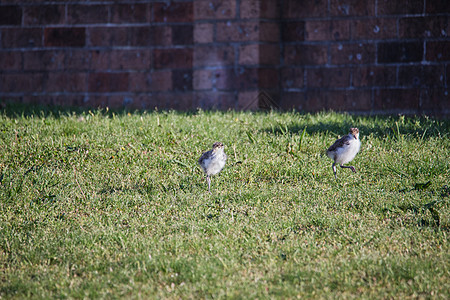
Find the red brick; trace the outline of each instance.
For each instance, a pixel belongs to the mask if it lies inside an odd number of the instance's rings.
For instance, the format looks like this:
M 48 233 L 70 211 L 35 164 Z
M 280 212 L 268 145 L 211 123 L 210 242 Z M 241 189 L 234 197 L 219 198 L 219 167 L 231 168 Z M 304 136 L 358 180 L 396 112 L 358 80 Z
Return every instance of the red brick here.
M 154 32 L 152 27 L 146 26 L 131 26 L 133 27 L 128 27 L 128 45 L 131 46 L 150 46 L 154 45 Z
M 90 95 L 84 99 L 83 100 L 83 104 L 81 105 L 82 107 L 99 108 L 103 108 L 107 107 L 112 108 L 123 108 L 121 107 L 113 107 L 109 105 L 109 97 L 105 95 Z
M 107 23 L 109 14 L 107 5 L 92 5 L 77 4 L 73 5 L 67 5 L 67 22 L 70 24 L 90 24 Z
M 429 61 L 450 61 L 450 41 L 440 41 L 438 42 L 427 42 L 426 45 L 426 60 Z
M 266 64 L 278 65 L 280 57 L 280 49 L 279 45 L 265 44 L 250 44 L 248 45 L 241 45 L 239 49 L 239 64 L 255 65 L 257 64 L 268 65 Z
M 260 91 L 246 91 L 244 92 L 240 92 L 238 96 L 238 104 L 237 102 L 238 109 L 243 110 L 257 110 L 259 107 L 259 99 L 258 97 L 260 93 Z
M 154 3 L 153 7 L 154 11 L 154 20 L 157 22 L 189 22 L 193 21 L 193 2 L 170 2 L 164 3 L 160 2 L 158 3 Z
M 371 96 L 372 92 L 369 90 L 311 90 L 306 92 L 306 100 L 301 109 L 307 111 L 319 111 L 323 110 L 346 111 L 368 111 L 371 107 Z
M 304 87 L 304 69 L 302 68 L 286 67 L 281 70 L 281 87 L 288 90 L 291 89 L 300 89 Z
M 23 61 L 22 54 L 21 52 L 0 52 L 0 70 L 6 71 L 13 70 L 21 70 Z
M 89 92 L 111 92 L 128 91 L 129 82 L 128 73 L 89 73 L 88 87 Z
M 193 43 L 193 26 L 191 25 L 177 25 L 175 26 L 171 26 L 172 32 L 172 44 L 175 45 L 192 45 Z
M 444 87 L 446 84 L 445 79 L 446 75 L 445 66 L 443 65 L 418 65 L 416 66 L 400 66 L 398 73 L 398 85 L 405 87 Z
M 422 42 L 387 42 L 383 43 L 378 43 L 378 62 L 381 63 L 410 62 L 418 62 L 422 60 L 424 51 Z
M 67 51 L 66 50 L 65 56 L 64 69 L 67 70 L 87 70 L 90 68 L 91 60 L 91 55 L 89 50 L 71 49 Z
M 154 34 L 154 40 L 153 45 L 156 46 L 168 46 L 172 45 L 172 28 L 169 26 L 157 26 L 153 28 Z
M 241 19 L 248 19 L 269 18 L 273 18 L 271 19 L 279 18 L 280 12 L 279 1 L 275 1 L 271 0 L 270 1 L 252 0 L 246 1 L 241 1 L 240 8 L 240 15 Z
M 212 88 L 213 86 L 213 71 L 211 70 L 195 70 L 193 74 L 193 86 L 194 90 L 208 90 Z
M 282 15 L 286 18 L 299 18 L 320 17 L 326 17 L 328 13 L 328 0 L 305 1 L 291 0 L 285 0 L 283 3 L 283 13 Z
M 65 21 L 65 7 L 62 5 L 39 5 L 35 6 L 24 6 L 24 25 L 36 25 L 41 24 L 45 25 L 56 24 L 63 24 Z
M 192 67 L 193 59 L 193 50 L 188 48 L 182 49 L 155 49 L 153 53 L 154 57 L 154 67 L 158 69 L 167 68 L 188 68 Z
M 151 68 L 151 50 L 112 50 L 111 55 L 110 70 L 147 70 Z
M 437 14 L 450 13 L 450 2 L 446 0 L 432 0 L 428 1 L 425 1 L 426 5 L 426 10 L 424 11 L 428 14 Z
M 46 46 L 55 47 L 62 47 L 66 46 L 69 47 L 81 47 L 85 46 L 86 40 L 86 32 L 85 28 L 53 28 L 45 28 L 44 37 Z
M 377 18 L 375 19 L 370 19 L 354 20 L 351 25 L 352 39 L 356 40 L 361 39 L 382 39 L 397 38 L 397 30 L 396 19 L 390 18 Z
M 324 45 L 286 45 L 285 48 L 285 56 L 284 54 L 286 64 L 299 65 L 321 65 L 327 63 L 327 47 Z
M 200 107 L 204 109 L 219 109 L 221 110 L 236 109 L 236 97 L 234 92 L 196 92 L 194 96 L 194 105 L 189 109 Z
M 58 72 L 50 72 L 46 81 L 46 92 L 85 92 L 87 85 L 87 77 L 86 73 L 80 73 Z
M 421 112 L 425 114 L 442 115 L 448 115 L 450 112 L 450 96 L 448 88 L 432 88 L 428 89 L 421 89 L 421 93 L 420 97 L 421 99 L 420 104 L 420 108 Z
M 111 61 L 111 51 L 108 49 L 104 50 L 94 50 L 90 52 L 91 57 L 90 64 L 90 68 L 97 71 L 109 70 L 110 69 Z
M 15 93 L 38 92 L 43 92 L 44 77 L 42 73 L 14 74 L 0 74 L 0 89 L 3 93 L 8 92 Z
M 4 6 L 1 6 L 0 13 L 0 25 L 20 25 L 22 22 L 22 8 L 18 5 L 8 5 Z
M 258 22 L 233 22 L 227 21 L 229 22 L 223 22 L 217 23 L 216 36 L 217 41 L 221 42 L 244 41 L 248 42 L 249 41 L 259 41 L 259 37 L 260 37 L 259 33 L 260 27 Z
M 280 40 L 280 28 L 278 23 L 274 22 L 262 22 L 260 23 L 259 36 L 259 41 L 264 42 L 279 42 Z
M 328 21 L 322 20 L 320 21 L 307 21 L 305 24 L 305 39 L 309 41 L 318 41 L 341 40 L 348 40 L 350 37 L 350 22 L 346 20 L 334 21 Z
M 135 72 L 129 74 L 130 78 L 130 90 L 134 92 L 142 92 L 165 91 L 170 91 L 172 88 L 172 71 L 154 71 L 152 72 Z
M 417 112 L 419 108 L 420 90 L 415 88 L 411 89 L 384 89 L 376 90 L 374 94 L 374 105 L 373 109 L 377 112 L 378 111 L 385 111 L 405 113 L 409 111 Z
M 280 100 L 279 105 L 282 110 L 290 110 L 295 109 L 299 111 L 305 111 L 306 95 L 304 92 L 286 92 L 288 93 L 283 93 Z
M 231 90 L 238 89 L 242 90 L 249 89 L 254 89 L 258 87 L 259 83 L 259 68 L 247 68 L 241 67 L 236 71 L 233 69 L 221 69 L 212 71 L 215 78 L 216 84 L 216 88 L 223 90 Z
M 90 39 L 89 44 L 91 46 L 128 46 L 128 32 L 127 27 L 89 27 L 89 35 Z
M 9 28 L 7 29 L 5 28 L 1 30 L 1 42 L 3 48 L 32 47 L 42 47 L 42 28 Z
M 193 102 L 194 104 L 193 93 L 160 93 L 156 94 L 152 94 L 148 105 L 146 102 L 147 106 L 157 107 L 159 109 L 168 110 L 166 109 L 185 110 L 194 109 Z
M 282 25 L 282 37 L 283 41 L 289 42 L 304 41 L 305 37 L 305 22 L 303 21 L 300 21 L 296 22 L 283 22 Z
M 449 33 L 449 20 L 448 16 L 434 16 L 432 17 L 413 17 L 401 18 L 399 21 L 399 37 L 402 38 L 437 37 L 446 37 Z
M 236 0 L 195 0 L 194 3 L 194 16 L 195 20 L 210 19 L 232 19 L 236 17 Z
M 316 68 L 314 69 L 307 69 L 307 86 L 310 87 L 334 88 L 341 87 L 346 87 L 350 86 L 350 68 Z
M 184 70 L 173 70 L 172 73 L 172 90 L 177 91 L 192 91 L 193 89 L 193 74 L 192 69 L 186 69 Z
M 383 67 L 371 66 L 359 66 L 354 69 L 353 74 L 353 86 L 358 87 L 365 87 L 369 86 L 382 87 L 396 86 L 396 67 L 382 66 Z
M 239 64 L 246 65 L 255 65 L 259 64 L 260 59 L 259 58 L 259 44 L 251 44 L 247 45 L 241 45 L 239 48 Z
M 194 41 L 196 44 L 199 43 L 209 43 L 213 42 L 213 32 L 214 28 L 213 24 L 209 23 L 196 23 L 194 26 Z
M 234 65 L 235 55 L 233 47 L 229 46 L 196 46 L 194 52 L 194 67 L 205 66 L 221 66 Z
M 378 0 L 377 13 L 379 15 L 393 15 L 416 14 L 422 14 L 424 9 L 424 0 L 399 0 L 395 1 L 387 0 Z
M 330 15 L 333 16 L 375 16 L 375 0 L 360 1 L 358 0 L 330 0 Z
M 80 107 L 84 105 L 84 101 L 85 97 L 84 95 L 50 95 L 28 96 L 28 95 L 23 97 L 23 102 L 29 104 L 37 104 L 50 106 L 73 107 Z
M 262 89 L 269 89 L 267 90 L 274 89 L 278 89 L 280 84 L 279 72 L 277 69 L 273 68 L 259 68 L 258 73 L 258 87 Z
M 65 55 L 63 51 L 47 50 L 41 50 L 37 51 L 30 51 L 24 52 L 24 70 L 60 70 L 64 68 L 64 63 Z
M 375 62 L 375 44 L 351 44 L 335 44 L 330 47 L 331 55 L 331 64 L 367 64 Z
M 111 6 L 111 23 L 117 23 L 121 24 L 126 23 L 148 23 L 150 20 L 150 8 L 151 4 L 147 4 L 145 3 L 141 4 L 137 3 L 131 4 L 119 4 L 115 4 Z

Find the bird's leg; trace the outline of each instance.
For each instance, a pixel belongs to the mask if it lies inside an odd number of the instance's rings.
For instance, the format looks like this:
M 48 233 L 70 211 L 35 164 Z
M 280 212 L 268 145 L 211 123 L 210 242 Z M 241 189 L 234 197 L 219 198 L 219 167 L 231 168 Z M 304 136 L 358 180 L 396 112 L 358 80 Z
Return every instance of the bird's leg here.
M 337 179 L 336 166 L 335 162 L 334 164 L 333 162 L 332 168 L 336 179 Z
M 351 169 L 354 173 L 356 173 L 356 169 L 352 166 L 348 166 L 340 165 L 341 168 L 347 168 Z
M 211 180 L 208 174 L 206 178 L 208 185 L 208 192 L 210 192 L 210 188 Z

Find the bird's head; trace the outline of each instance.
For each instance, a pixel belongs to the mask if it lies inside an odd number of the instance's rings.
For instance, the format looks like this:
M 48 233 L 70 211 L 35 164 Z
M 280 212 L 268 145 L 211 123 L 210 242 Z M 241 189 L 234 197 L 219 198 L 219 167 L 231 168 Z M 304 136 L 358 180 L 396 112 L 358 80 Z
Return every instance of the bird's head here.
M 353 137 L 354 136 L 355 139 L 358 139 L 359 137 L 359 129 L 357 128 L 350 128 L 350 133 Z
M 220 142 L 215 142 L 212 147 L 213 151 L 222 150 L 224 149 L 224 145 Z

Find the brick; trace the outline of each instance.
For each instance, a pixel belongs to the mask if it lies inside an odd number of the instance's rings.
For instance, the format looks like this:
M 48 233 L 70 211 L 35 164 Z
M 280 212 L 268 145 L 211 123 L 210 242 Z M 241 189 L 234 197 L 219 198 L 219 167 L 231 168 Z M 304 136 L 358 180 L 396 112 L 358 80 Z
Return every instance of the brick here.
M 234 92 L 205 92 L 196 92 L 193 100 L 195 106 L 192 106 L 191 109 L 199 107 L 203 109 L 209 109 L 207 110 L 216 109 L 225 110 L 232 109 L 236 109 L 236 97 Z
M 446 75 L 445 66 L 443 65 L 419 65 L 415 66 L 403 66 L 399 67 L 398 76 L 398 85 L 404 87 L 444 87 L 446 84 L 445 79 Z
M 333 16 L 375 16 L 375 0 L 360 1 L 358 0 L 330 0 L 330 15 Z
M 84 99 L 83 100 L 83 104 L 79 106 L 85 107 L 96 108 L 98 108 L 103 107 L 103 108 L 107 107 L 112 108 L 123 108 L 121 107 L 113 107 L 109 105 L 109 97 L 105 95 L 90 95 Z
M 86 32 L 85 28 L 55 28 L 49 27 L 51 28 L 45 28 L 44 33 L 44 38 L 45 42 L 44 42 L 46 46 L 55 47 L 84 47 L 86 43 Z
M 1 42 L 3 48 L 18 48 L 27 47 L 25 48 L 34 47 L 38 47 L 42 46 L 42 28 L 9 28 L 7 29 L 1 29 Z
M 4 93 L 18 93 L 39 92 L 43 92 L 44 80 L 44 76 L 42 73 L 16 74 L 0 74 L 0 90 Z
M 446 37 L 450 34 L 449 29 L 449 20 L 448 16 L 435 16 L 431 17 L 413 17 L 401 18 L 399 21 L 399 37 L 402 38 L 437 37 Z
M 127 91 L 129 83 L 128 73 L 90 73 L 88 81 L 88 88 L 89 92 L 114 92 Z
M 304 68 L 286 67 L 282 69 L 281 70 L 281 86 L 282 88 L 287 90 L 294 89 L 302 89 L 304 86 Z
M 92 24 L 107 23 L 108 21 L 109 12 L 108 6 L 104 5 L 92 5 L 77 4 L 73 5 L 67 5 L 67 22 L 70 24 Z
M 247 45 L 241 45 L 239 48 L 239 64 L 244 65 L 255 65 L 259 64 L 260 59 L 259 58 L 259 44 L 251 44 Z
M 227 21 L 229 22 L 223 22 L 217 23 L 216 36 L 217 41 L 222 42 L 244 41 L 248 42 L 249 41 L 256 41 L 260 40 L 259 31 L 260 27 L 258 22 L 233 22 Z
M 160 2 L 154 3 L 153 7 L 154 11 L 154 20 L 157 22 L 190 22 L 194 20 L 193 15 L 194 14 L 193 9 L 193 2 L 168 2 L 166 3 Z
M 89 50 L 69 49 L 71 50 L 67 50 L 65 54 L 64 67 L 65 70 L 87 70 L 91 68 L 90 66 L 91 62 L 91 54 Z
M 0 70 L 5 71 L 9 71 L 13 70 L 17 71 L 22 69 L 22 65 L 23 61 L 22 54 L 21 52 L 2 52 L 4 51 L 0 52 Z
M 382 89 L 376 90 L 374 94 L 373 109 L 376 111 L 382 111 L 405 113 L 412 111 L 413 112 L 417 112 L 419 108 L 420 90 L 413 88 L 411 89 Z
M 194 16 L 195 20 L 212 19 L 232 19 L 236 17 L 236 0 L 195 0 L 194 3 Z
M 259 36 L 259 40 L 262 42 L 279 42 L 280 40 L 280 28 L 278 23 L 274 22 L 262 22 L 260 23 Z
M 182 49 L 155 49 L 153 53 L 154 60 L 154 67 L 158 69 L 167 68 L 188 68 L 192 67 L 193 57 L 193 50 L 188 48 Z
M 176 26 L 171 26 L 172 34 L 172 44 L 175 45 L 192 45 L 193 43 L 193 26 L 191 25 L 178 25 Z
M 22 22 L 22 8 L 18 5 L 8 5 L 4 6 L 1 6 L 0 13 L 0 25 L 20 25 Z
M 437 0 L 433 1 L 425 1 L 426 5 L 426 10 L 424 11 L 428 14 L 435 14 L 450 13 L 450 2 L 445 0 Z
M 131 4 L 126 4 L 120 3 L 122 4 L 115 4 L 111 6 L 111 22 L 119 24 L 140 23 L 146 23 L 150 22 L 150 4 L 144 4 L 146 3 L 141 4 L 137 3 Z
M 86 73 L 80 73 L 58 72 L 50 72 L 46 81 L 46 92 L 86 92 L 87 83 L 87 77 Z
M 89 46 L 128 46 L 128 32 L 127 27 L 89 27 Z
M 213 38 L 214 28 L 213 24 L 209 23 L 196 23 L 194 26 L 194 41 L 196 44 L 201 43 L 209 43 L 213 42 Z
M 250 44 L 248 45 L 241 45 L 239 48 L 239 64 L 250 65 L 254 65 L 258 64 L 267 65 L 269 64 L 274 65 L 278 65 L 280 57 L 280 49 L 279 45 L 265 44 Z
M 274 89 L 278 89 L 280 84 L 280 79 L 279 72 L 277 69 L 273 68 L 259 68 L 258 73 L 258 87 L 267 90 Z
M 97 71 L 102 70 L 100 71 L 108 70 L 110 69 L 111 61 L 111 52 L 108 48 L 104 50 L 94 50 L 90 52 L 91 59 L 90 62 L 90 68 Z
M 307 69 L 307 86 L 310 87 L 333 88 L 342 87 L 346 87 L 350 86 L 350 68 L 345 68 L 339 67 L 341 68 L 321 68 Z
M 282 25 L 282 40 L 286 42 L 291 42 L 304 41 L 305 37 L 305 22 L 303 21 L 300 21 L 296 22 L 283 22 Z
M 148 26 L 131 26 L 133 27 L 128 27 L 128 45 L 131 46 L 135 46 L 139 47 L 146 46 L 151 46 L 155 43 L 153 42 L 154 38 L 154 33 L 153 28 L 152 28 Z
M 420 102 L 419 106 L 421 114 L 431 114 L 439 116 L 446 115 L 450 114 L 450 96 L 448 88 L 432 88 L 428 89 L 422 89 L 420 93 Z
M 111 51 L 111 55 L 110 70 L 147 70 L 151 68 L 151 50 L 117 50 L 115 49 Z
M 426 45 L 426 60 L 429 61 L 450 61 L 450 41 L 440 41 L 438 42 L 427 42 Z
M 289 64 L 296 65 L 321 65 L 327 63 L 327 47 L 323 45 L 286 45 L 285 48 L 285 63 L 289 65 Z
M 184 70 L 173 70 L 172 73 L 172 89 L 175 91 L 192 91 L 193 89 L 193 74 L 192 69 L 186 69 Z
M 257 110 L 259 107 L 259 99 L 258 97 L 260 93 L 260 91 L 247 91 L 243 92 L 238 93 L 238 101 L 237 106 L 239 110 Z
M 371 90 L 309 90 L 306 94 L 306 100 L 303 105 L 302 110 L 315 112 L 327 109 L 335 111 L 368 111 L 371 107 Z
M 24 70 L 62 70 L 64 67 L 64 63 L 65 55 L 63 51 L 47 50 L 41 50 L 37 51 L 30 51 L 24 52 Z
M 235 60 L 235 53 L 233 47 L 229 46 L 196 46 L 194 52 L 194 67 L 205 66 L 224 66 L 233 65 Z
M 156 107 L 163 110 L 171 109 L 178 110 L 185 110 L 194 109 L 193 102 L 193 93 L 161 93 L 152 95 L 149 102 L 151 106 Z
M 152 72 L 137 72 L 129 73 L 130 79 L 130 90 L 133 92 L 147 92 L 164 91 L 168 91 L 172 90 L 172 71 L 154 71 Z
M 353 40 L 366 39 L 391 39 L 397 37 L 397 29 L 396 20 L 392 18 L 377 18 L 375 19 L 370 19 L 356 20 L 352 21 L 351 26 L 351 36 Z
M 386 0 L 378 0 L 377 13 L 379 15 L 393 15 L 416 14 L 422 14 L 424 9 L 424 0 L 400 0 L 396 1 Z
M 336 65 L 345 64 L 367 64 L 375 62 L 375 52 L 376 52 L 374 44 L 353 43 L 351 44 L 334 44 L 330 47 L 331 63 Z
M 409 62 L 418 62 L 422 60 L 423 56 L 423 43 L 419 42 L 387 42 L 378 44 L 378 63 L 386 63 Z
M 211 70 L 194 70 L 193 75 L 193 86 L 194 90 L 207 90 L 212 89 L 213 85 L 213 71 Z
M 249 89 L 254 89 L 258 87 L 259 79 L 259 68 L 249 68 L 241 67 L 237 70 L 231 69 L 224 69 L 214 70 L 213 75 L 215 79 L 216 83 L 216 88 L 223 90 L 231 90 L 238 89 L 242 90 Z
M 305 24 L 305 40 L 312 41 L 317 41 L 340 40 L 348 40 L 350 37 L 350 22 L 346 20 L 334 21 L 328 21 L 322 20 L 320 21 L 307 21 Z
M 246 1 L 241 1 L 240 6 L 240 19 L 249 19 L 268 18 L 275 19 L 279 18 L 280 14 L 280 1 L 271 1 L 251 0 Z
M 359 66 L 354 69 L 353 74 L 353 86 L 358 87 L 383 87 L 396 86 L 396 78 L 397 68 L 395 67 L 384 66 L 380 67 L 374 66 Z
M 59 24 L 63 24 L 65 21 L 65 7 L 62 5 L 38 5 L 34 6 L 24 6 L 24 25 L 36 25 L 43 24 L 41 25 Z
M 154 33 L 153 42 L 154 47 L 155 46 L 168 46 L 172 45 L 172 28 L 169 26 L 157 26 L 153 28 Z
M 293 0 L 285 0 L 283 3 L 283 11 L 282 15 L 286 18 L 290 19 L 295 18 L 323 17 L 326 17 L 328 13 L 328 0 L 303 1 Z
M 27 95 L 23 97 L 23 102 L 29 104 L 37 104 L 50 106 L 71 107 L 82 107 L 85 103 L 85 96 L 83 95 L 35 95 L 31 96 Z

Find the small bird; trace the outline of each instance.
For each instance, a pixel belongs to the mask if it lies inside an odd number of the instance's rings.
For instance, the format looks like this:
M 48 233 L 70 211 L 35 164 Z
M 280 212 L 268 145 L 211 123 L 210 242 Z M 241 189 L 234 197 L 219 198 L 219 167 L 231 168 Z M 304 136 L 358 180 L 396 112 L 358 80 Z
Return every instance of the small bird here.
M 350 128 L 349 134 L 335 141 L 333 145 L 328 148 L 327 152 L 327 156 L 334 160 L 332 167 L 335 177 L 337 179 L 336 168 L 336 164 L 339 164 L 341 168 L 348 168 L 356 173 L 355 167 L 351 166 L 345 166 L 343 165 L 353 160 L 357 153 L 359 152 L 361 144 L 359 138 L 359 132 L 358 128 Z
M 224 151 L 224 145 L 220 142 L 215 142 L 212 147 L 212 149 L 208 151 L 203 153 L 198 161 L 203 170 L 206 175 L 206 179 L 208 184 L 208 192 L 210 192 L 210 187 L 211 181 L 210 176 L 218 174 L 222 170 L 225 165 L 227 157 Z

